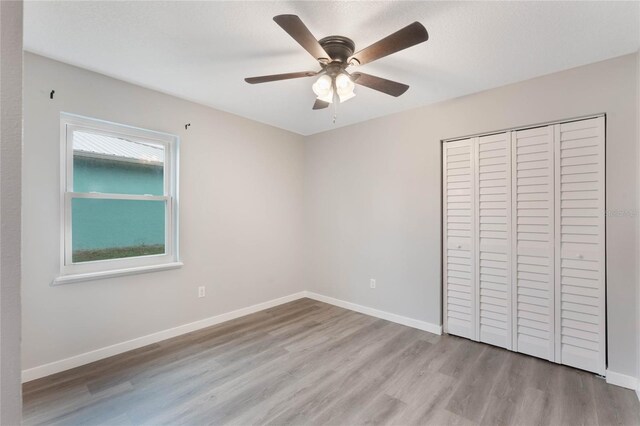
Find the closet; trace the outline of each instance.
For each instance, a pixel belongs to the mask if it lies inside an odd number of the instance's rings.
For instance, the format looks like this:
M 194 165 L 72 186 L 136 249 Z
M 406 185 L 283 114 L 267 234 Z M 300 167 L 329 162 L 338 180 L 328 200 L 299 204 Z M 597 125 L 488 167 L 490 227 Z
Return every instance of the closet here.
M 443 295 L 444 328 L 447 333 L 498 346 L 604 375 L 606 363 L 605 302 L 605 117 L 590 118 L 443 142 Z

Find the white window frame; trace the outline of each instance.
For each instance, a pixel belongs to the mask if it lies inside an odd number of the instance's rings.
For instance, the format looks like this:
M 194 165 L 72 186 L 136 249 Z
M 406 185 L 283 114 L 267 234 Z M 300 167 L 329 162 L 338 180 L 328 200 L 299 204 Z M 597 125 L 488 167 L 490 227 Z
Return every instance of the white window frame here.
M 179 259 L 178 240 L 178 180 L 179 140 L 178 136 L 61 112 L 60 121 L 60 203 L 61 207 L 60 260 L 60 275 L 52 281 L 54 285 L 175 268 L 183 266 Z M 165 254 L 92 261 L 77 263 L 72 263 L 72 229 L 71 206 L 73 198 L 160 201 L 165 201 Z M 165 154 L 163 170 L 164 187 L 163 196 L 73 192 L 73 135 L 74 131 L 82 131 L 146 143 L 151 143 L 164 146 Z

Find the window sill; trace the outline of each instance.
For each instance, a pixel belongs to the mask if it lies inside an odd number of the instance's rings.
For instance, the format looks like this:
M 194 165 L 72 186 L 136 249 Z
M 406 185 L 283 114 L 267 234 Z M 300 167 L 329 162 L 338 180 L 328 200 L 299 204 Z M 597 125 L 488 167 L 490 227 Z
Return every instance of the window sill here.
M 108 278 L 152 272 L 181 268 L 184 264 L 181 262 L 173 262 L 156 265 L 142 266 L 123 269 L 104 271 L 60 276 L 54 279 L 51 285 L 54 286 L 101 279 Z

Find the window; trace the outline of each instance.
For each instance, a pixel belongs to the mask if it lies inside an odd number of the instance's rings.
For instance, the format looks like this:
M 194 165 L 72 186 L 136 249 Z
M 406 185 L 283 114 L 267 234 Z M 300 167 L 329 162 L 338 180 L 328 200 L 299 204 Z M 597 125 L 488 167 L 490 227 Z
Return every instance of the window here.
M 61 118 L 62 196 L 61 275 L 54 283 L 72 282 L 103 277 L 178 267 L 178 231 L 177 174 L 178 136 L 151 131 L 63 113 Z

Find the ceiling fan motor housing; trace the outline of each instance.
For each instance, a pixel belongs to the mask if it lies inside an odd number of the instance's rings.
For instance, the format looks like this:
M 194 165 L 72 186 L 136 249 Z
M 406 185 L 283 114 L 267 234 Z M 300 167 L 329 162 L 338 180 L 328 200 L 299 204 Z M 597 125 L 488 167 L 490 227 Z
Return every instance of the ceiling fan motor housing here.
M 331 58 L 332 61 L 346 64 L 349 57 L 353 55 L 355 47 L 354 41 L 344 36 L 333 35 L 320 39 L 319 43 Z

